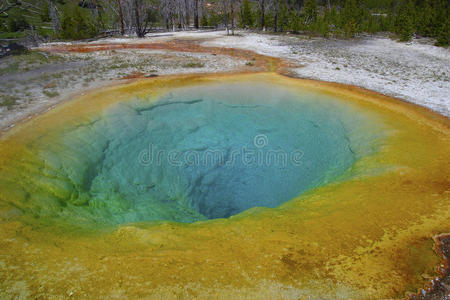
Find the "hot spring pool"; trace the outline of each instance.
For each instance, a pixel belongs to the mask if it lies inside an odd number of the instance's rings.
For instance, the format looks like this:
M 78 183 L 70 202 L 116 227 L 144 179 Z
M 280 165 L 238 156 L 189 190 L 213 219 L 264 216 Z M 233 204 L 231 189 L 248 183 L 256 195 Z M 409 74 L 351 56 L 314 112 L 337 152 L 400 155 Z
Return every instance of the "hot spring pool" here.
M 102 89 L 80 96 L 13 128 L 0 138 L 0 297 L 64 298 L 70 296 L 82 298 L 144 298 L 150 296 L 159 299 L 185 298 L 256 299 L 347 298 L 360 299 L 400 298 L 425 286 L 441 262 L 433 249 L 433 235 L 449 231 L 450 206 L 448 154 L 450 150 L 450 127 L 448 119 L 412 105 L 358 88 L 289 78 L 271 73 L 209 76 L 190 75 L 154 78 Z
M 276 207 L 308 190 L 334 180 L 349 170 L 357 158 L 369 154 L 374 148 L 374 135 L 361 134 L 353 128 L 369 128 L 370 120 L 364 120 L 356 109 L 325 96 L 308 92 L 296 93 L 278 84 L 240 83 L 227 83 L 180 88 L 162 94 L 150 102 L 147 94 L 140 98 L 120 101 L 98 113 L 87 122 L 83 120 L 64 128 L 58 128 L 30 142 L 28 146 L 34 152 L 33 161 L 27 164 L 36 171 L 19 175 L 27 177 L 14 182 L 14 190 L 21 190 L 26 196 L 26 201 L 17 202 L 19 206 L 29 209 L 39 217 L 63 216 L 69 219 L 86 218 L 100 223 L 113 224 L 157 220 L 187 222 L 229 217 L 253 207 Z

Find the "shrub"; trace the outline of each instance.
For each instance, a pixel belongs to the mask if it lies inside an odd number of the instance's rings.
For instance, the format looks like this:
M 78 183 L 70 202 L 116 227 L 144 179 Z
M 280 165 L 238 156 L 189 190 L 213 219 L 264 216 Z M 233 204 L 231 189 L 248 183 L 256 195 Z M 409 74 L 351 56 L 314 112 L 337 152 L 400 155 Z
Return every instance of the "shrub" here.
M 46 96 L 50 98 L 53 98 L 60 95 L 59 94 L 57 91 L 52 91 L 44 90 L 43 92 Z
M 201 68 L 205 65 L 203 63 L 197 62 L 189 62 L 191 63 L 187 63 L 182 66 L 185 68 Z
M 200 25 L 201 27 L 205 27 L 208 26 L 208 17 L 206 12 L 202 12 L 201 20 L 200 21 Z
M 244 0 L 242 6 L 242 15 L 240 24 L 242 28 L 252 27 L 254 22 L 253 21 L 253 17 L 249 1 L 248 0 Z
M 17 97 L 9 95 L 2 95 L 0 98 L 0 106 L 6 106 L 9 111 L 16 103 L 16 102 L 18 99 Z

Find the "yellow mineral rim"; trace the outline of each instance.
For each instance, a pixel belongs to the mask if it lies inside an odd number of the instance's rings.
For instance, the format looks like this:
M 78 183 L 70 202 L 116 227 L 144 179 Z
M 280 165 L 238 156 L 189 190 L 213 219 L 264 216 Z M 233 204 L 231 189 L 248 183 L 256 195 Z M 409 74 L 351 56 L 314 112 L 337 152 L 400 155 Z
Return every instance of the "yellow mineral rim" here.
M 344 85 L 289 78 L 271 73 L 253 74 L 201 75 L 171 76 L 140 80 L 87 93 L 9 131 L 0 141 L 0 172 L 13 166 L 10 162 L 27 154 L 29 142 L 70 124 L 87 121 L 98 112 L 118 102 L 135 97 L 155 98 L 174 88 L 196 84 L 210 84 L 241 81 L 275 83 L 293 91 L 302 90 L 326 94 L 367 112 L 380 120 L 380 127 L 386 135 L 378 151 L 357 161 L 352 168 L 364 175 L 346 178 L 312 190 L 276 208 L 254 208 L 227 219 L 218 219 L 193 223 L 155 222 L 132 223 L 94 230 L 69 230 L 56 224 L 43 224 L 8 201 L 25 196 L 9 191 L 4 177 L 0 177 L 0 297 L 31 297 L 124 298 L 177 299 L 181 298 L 266 299 L 348 298 L 363 299 L 404 297 L 406 292 L 415 292 L 435 276 L 440 259 L 433 250 L 433 235 L 450 231 L 450 169 L 448 156 L 450 152 L 450 123 L 448 119 L 422 108 L 366 90 Z

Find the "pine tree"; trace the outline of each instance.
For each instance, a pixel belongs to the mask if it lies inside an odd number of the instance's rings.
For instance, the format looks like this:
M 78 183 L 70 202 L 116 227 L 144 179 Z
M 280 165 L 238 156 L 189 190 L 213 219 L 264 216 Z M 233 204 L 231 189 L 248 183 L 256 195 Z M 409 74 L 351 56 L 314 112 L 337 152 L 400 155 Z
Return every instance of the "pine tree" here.
M 219 22 L 219 17 L 213 12 L 215 11 L 211 11 L 210 15 L 209 16 L 208 25 L 210 26 L 217 27 Z
M 208 17 L 206 13 L 207 12 L 202 12 L 202 16 L 200 22 L 200 26 L 203 27 L 204 27 L 208 26 Z
M 265 27 L 268 28 L 274 28 L 274 12 L 272 10 L 268 10 L 265 14 Z
M 258 7 L 255 14 L 256 17 L 255 26 L 259 28 L 263 28 L 262 19 L 262 13 L 260 8 L 258 5 Z
M 304 13 L 305 21 L 306 25 L 311 25 L 315 23 L 317 19 L 318 14 L 317 9 L 317 0 L 306 0 L 304 11 Z
M 434 14 L 435 17 L 432 24 L 431 34 L 429 35 L 436 37 L 441 36 L 441 40 L 443 37 L 443 33 L 444 35 L 446 31 L 446 27 L 449 21 L 449 9 L 450 4 L 445 0 L 434 0 L 433 6 Z
M 324 17 L 319 17 L 316 23 L 316 31 L 322 36 L 326 38 L 328 38 L 330 34 L 330 28 L 328 22 L 326 21 Z
M 448 18 L 447 19 L 447 20 L 442 23 L 438 31 L 436 36 L 437 38 L 436 45 L 439 46 L 448 46 L 450 41 L 449 39 L 450 35 L 450 22 Z
M 417 28 L 418 32 L 424 36 L 428 36 L 433 35 L 433 24 L 436 17 L 435 12 L 432 8 L 429 0 L 425 0 L 418 11 L 417 20 Z
M 293 32 L 294 33 L 298 33 L 300 30 L 300 19 L 298 15 L 296 9 L 292 10 L 289 19 L 289 24 L 288 26 L 289 30 Z
M 91 37 L 95 35 L 95 29 L 92 23 L 89 22 L 85 16 L 83 16 L 82 11 L 79 7 L 76 7 L 73 12 L 73 18 L 75 30 L 76 30 L 78 35 L 76 38 L 80 39 L 85 38 Z
M 95 28 L 83 14 L 81 8 L 76 6 L 71 8 L 67 8 L 64 10 L 61 22 L 61 28 L 60 37 L 63 39 L 82 39 L 95 36 L 96 32 Z
M 250 6 L 250 4 L 248 0 L 244 0 L 242 6 L 242 14 L 241 27 L 244 28 L 249 28 L 253 27 L 253 17 L 252 12 Z
M 336 30 L 336 29 L 339 25 L 339 16 L 335 6 L 332 6 L 332 8 L 326 10 L 324 16 L 324 21 L 329 24 L 328 25 L 329 31 Z
M 381 23 L 381 30 L 384 31 L 391 32 L 395 32 L 395 18 L 396 20 L 395 14 L 391 13 L 389 13 L 386 18 L 382 18 Z
M 61 30 L 59 34 L 60 38 L 65 39 L 71 39 L 75 34 L 75 30 L 73 26 L 73 21 L 71 13 L 70 15 L 70 10 L 66 9 L 63 12 L 61 20 Z
M 356 22 L 358 18 L 358 8 L 356 0 L 346 0 L 343 11 L 342 12 L 343 21 L 345 22 L 352 21 Z
M 344 8 L 341 14 L 341 26 L 343 30 L 345 38 L 349 38 L 354 37 L 359 31 L 359 14 L 358 7 L 356 1 L 357 0 L 346 0 Z
M 406 0 L 401 4 L 399 13 L 397 15 L 395 23 L 395 29 L 397 34 L 399 35 L 400 41 L 407 41 L 411 40 L 413 34 L 415 29 L 414 22 L 414 4 L 410 1 Z
M 278 20 L 278 27 L 280 31 L 285 31 L 289 25 L 289 11 L 285 3 L 284 2 L 281 6 L 279 13 Z
M 23 31 L 29 28 L 30 26 L 28 22 L 22 13 L 15 12 L 10 14 L 10 15 L 7 19 L 7 25 L 8 31 L 12 32 Z
M 50 12 L 49 6 L 47 2 L 43 5 L 42 10 L 41 14 L 40 12 L 40 17 L 43 22 L 49 22 L 51 21 Z

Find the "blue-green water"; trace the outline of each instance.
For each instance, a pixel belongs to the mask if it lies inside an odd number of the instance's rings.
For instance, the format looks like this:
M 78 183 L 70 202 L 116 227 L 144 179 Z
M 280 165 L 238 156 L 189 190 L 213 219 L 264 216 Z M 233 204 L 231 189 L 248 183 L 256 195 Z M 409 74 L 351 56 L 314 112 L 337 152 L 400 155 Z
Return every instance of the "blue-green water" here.
M 41 164 L 33 182 L 21 185 L 27 199 L 23 209 L 32 209 L 37 216 L 57 216 L 82 222 L 87 219 L 103 223 L 118 224 L 137 221 L 164 220 L 187 222 L 232 216 L 255 206 L 275 207 L 314 187 L 328 183 L 351 167 L 355 160 L 367 153 L 369 138 L 359 131 L 358 127 L 364 127 L 364 121 L 353 108 L 321 95 L 307 93 L 297 94 L 275 85 L 218 84 L 173 90 L 155 102 L 139 99 L 120 103 L 98 115 L 97 119 L 64 130 L 60 138 L 39 139 L 33 147 L 38 150 Z

